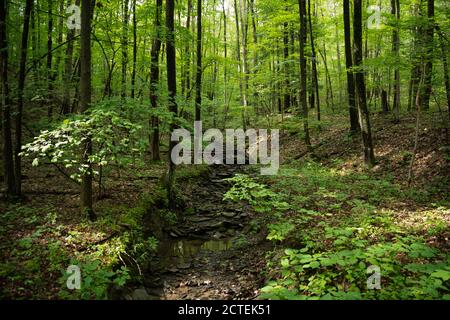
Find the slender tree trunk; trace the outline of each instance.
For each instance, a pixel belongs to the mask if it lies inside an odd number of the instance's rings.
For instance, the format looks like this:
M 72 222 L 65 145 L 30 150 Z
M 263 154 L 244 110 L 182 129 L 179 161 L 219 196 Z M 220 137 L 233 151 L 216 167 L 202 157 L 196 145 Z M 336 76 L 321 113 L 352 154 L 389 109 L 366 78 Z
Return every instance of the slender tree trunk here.
M 222 0 L 222 9 L 223 13 L 224 31 L 223 37 L 224 45 L 224 59 L 225 61 L 223 71 L 224 69 L 223 79 L 224 77 L 224 107 L 223 126 L 221 127 L 225 128 L 226 127 L 228 112 L 228 81 L 228 77 L 227 60 L 228 56 L 227 33 L 227 14 L 225 6 L 225 0 Z
M 201 121 L 202 96 L 202 16 L 201 18 L 202 12 L 202 0 L 198 0 L 197 3 L 197 58 L 196 81 L 196 86 L 195 109 L 195 121 Z
M 7 30 L 7 0 L 0 0 L 0 65 L 1 87 L 2 127 L 2 153 L 3 171 L 6 193 L 7 197 L 12 197 L 15 192 L 15 180 L 14 171 L 13 152 L 11 128 L 11 112 L 9 92 L 8 73 L 8 53 Z
M 352 69 L 353 63 L 351 37 L 350 9 L 349 0 L 344 0 L 343 3 L 344 27 L 345 43 L 345 55 L 346 59 L 347 79 L 347 88 L 349 108 L 350 120 L 350 130 L 351 134 L 355 134 L 359 130 L 358 117 L 358 113 L 356 105 L 355 90 L 355 81 Z
M 253 87 L 255 87 L 255 84 L 256 76 L 258 72 L 258 51 L 259 53 L 258 46 L 257 25 L 257 18 L 256 16 L 254 0 L 249 0 L 251 16 L 252 20 L 253 38 L 253 43 L 254 47 L 253 54 L 253 79 L 254 79 L 253 83 Z M 258 108 L 259 103 L 258 102 L 258 92 L 255 88 L 253 91 L 253 100 L 252 105 L 256 108 Z
M 340 42 L 338 24 L 336 20 L 335 37 L 336 44 L 337 60 L 337 67 L 338 75 L 339 87 L 338 85 L 339 90 L 338 94 L 339 98 L 339 107 L 342 103 L 342 86 L 341 88 L 342 80 L 342 72 L 341 53 L 341 49 Z M 334 12 L 336 16 L 336 11 L 336 5 Z
M 236 46 L 237 44 L 236 50 L 238 65 L 238 73 L 239 85 L 241 102 L 242 106 L 244 103 L 244 99 L 242 79 L 242 67 L 241 52 L 240 33 L 239 12 L 239 8 L 237 4 L 237 0 L 234 0 L 235 21 L 236 27 Z
M 64 90 L 62 106 L 62 113 L 65 115 L 69 113 L 71 108 L 70 103 L 71 90 L 73 67 L 73 53 L 74 47 L 75 29 L 69 29 L 67 35 L 67 46 L 65 63 L 64 74 Z M 80 6 L 80 0 L 76 0 L 75 5 Z M 68 0 L 68 7 L 71 3 L 71 0 Z
M 182 82 L 182 93 L 187 99 L 190 91 L 191 81 L 191 73 L 190 75 L 191 65 L 190 60 L 191 56 L 191 52 L 189 44 L 189 41 L 186 41 L 186 43 L 184 55 L 184 67 L 183 65 L 184 70 Z M 188 32 L 190 31 L 191 27 L 192 5 L 192 0 L 188 0 L 187 9 L 187 15 L 186 28 Z
M 52 57 L 53 59 L 52 50 L 53 18 L 53 0 L 48 0 L 47 4 L 48 4 L 48 18 L 47 41 L 47 70 L 48 92 L 47 100 L 48 102 L 48 118 L 51 119 L 53 111 L 53 83 L 55 74 L 52 69 Z
M 37 58 L 39 54 L 38 49 L 39 44 L 38 41 L 37 36 L 39 28 L 37 27 L 36 26 L 36 10 L 32 10 L 30 20 L 31 18 L 31 45 L 32 49 L 33 65 L 33 70 L 39 80 L 39 73 L 41 60 Z
M 439 25 L 436 25 L 436 30 L 439 37 L 441 47 L 442 55 L 442 59 L 444 75 L 444 82 L 446 90 L 447 102 L 448 111 L 449 117 L 449 122 L 450 120 L 450 88 L 449 69 L 447 55 L 448 55 L 448 51 L 445 40 L 441 31 Z
M 122 48 L 122 68 L 121 91 L 121 98 L 125 98 L 127 94 L 127 76 L 128 54 L 128 33 L 129 11 L 128 13 L 129 0 L 123 0 L 122 5 L 122 34 L 121 44 Z
M 132 6 L 133 8 L 133 60 L 133 65 L 131 81 L 131 98 L 133 99 L 135 98 L 136 74 L 137 54 L 137 27 L 136 6 L 136 0 L 133 0 Z
M 427 24 L 427 28 L 425 36 L 426 40 L 424 45 L 426 46 L 425 51 L 425 58 L 424 81 L 423 90 L 421 96 L 421 102 L 420 102 L 422 110 L 428 110 L 429 108 L 431 94 L 432 90 L 433 68 L 433 61 L 434 47 L 433 43 L 434 39 L 434 28 L 435 30 L 434 22 L 435 8 L 434 4 L 434 0 L 428 0 L 427 3 L 428 10 L 427 13 L 428 20 Z
M 420 67 L 419 62 L 421 59 L 422 54 L 420 48 L 423 47 L 419 44 L 422 32 L 422 27 L 415 25 L 411 35 L 413 39 L 410 57 L 412 66 L 411 69 L 409 85 L 408 94 L 408 101 L 407 110 L 411 111 L 413 107 L 418 84 L 421 76 L 420 71 Z M 422 10 L 421 5 L 416 5 L 412 7 L 411 15 L 421 15 Z
M 306 0 L 299 0 L 300 29 L 300 103 L 302 107 L 303 113 L 304 136 L 306 146 L 309 152 L 313 151 L 310 139 L 308 119 L 307 89 L 307 70 L 305 53 L 305 49 L 307 38 L 307 32 L 306 9 Z
M 64 11 L 64 1 L 60 1 L 59 12 L 58 23 L 58 27 L 57 46 L 59 49 L 61 45 L 62 47 L 63 39 L 63 27 L 64 19 L 62 15 L 63 15 Z M 59 68 L 61 60 L 62 55 L 62 51 L 61 49 L 57 51 L 56 58 L 54 66 L 54 75 L 53 80 L 56 81 L 59 77 Z
M 247 0 L 239 0 L 240 4 L 241 16 L 240 14 L 241 21 L 242 41 L 242 45 L 243 53 L 242 51 L 243 65 L 242 63 L 243 69 L 244 80 L 243 87 L 243 103 L 244 111 L 243 115 L 244 123 L 244 128 L 246 128 L 248 124 L 249 120 L 248 113 L 248 103 L 249 81 L 249 76 L 248 53 L 248 9 Z
M 309 25 L 310 37 L 312 56 L 311 55 L 312 61 L 312 87 L 315 93 L 316 99 L 317 113 L 317 117 L 318 121 L 321 121 L 320 97 L 319 94 L 319 85 L 318 81 L 317 62 L 315 46 L 312 26 L 311 11 L 311 0 L 308 0 L 308 15 Z
M 288 61 L 289 59 L 289 35 L 288 24 L 286 21 L 283 26 L 283 53 L 284 63 L 283 70 L 284 68 L 285 85 L 283 89 L 284 94 L 283 105 L 283 109 L 285 112 L 289 110 L 290 110 L 291 106 L 290 83 L 290 70 Z
M 87 111 L 91 103 L 91 10 L 93 10 L 91 0 L 82 0 L 81 17 L 80 55 L 80 111 L 83 112 Z M 86 167 L 86 172 L 82 173 L 81 196 L 81 207 L 82 213 L 87 215 L 90 220 L 95 220 L 96 216 L 93 210 L 93 197 L 92 186 L 93 178 L 92 165 L 89 160 L 89 157 L 92 153 L 92 141 L 89 135 L 84 142 L 82 154 L 83 163 Z
M 176 53 L 175 46 L 174 23 L 174 0 L 166 0 L 166 28 L 167 32 L 166 39 L 166 50 L 167 76 L 169 99 L 169 110 L 172 114 L 175 118 L 178 113 L 178 109 L 176 101 L 177 86 L 176 79 Z M 177 143 L 173 141 L 169 137 L 168 168 L 166 176 L 166 187 L 169 204 L 170 209 L 175 209 L 175 197 L 173 189 L 175 174 L 175 164 L 172 159 L 171 154 Z M 177 128 L 175 121 L 172 121 L 170 128 L 172 132 Z
M 400 102 L 401 104 L 400 97 L 401 84 L 400 73 L 400 69 L 398 65 L 400 64 L 400 39 L 399 34 L 400 12 L 400 0 L 391 0 L 392 13 L 396 18 L 396 25 L 393 32 L 393 53 L 397 59 L 397 62 L 395 67 L 394 76 L 394 97 L 393 102 L 394 118 L 396 123 L 400 122 L 399 121 L 400 113 Z
M 158 89 L 160 68 L 159 67 L 159 57 L 161 49 L 161 26 L 162 4 L 163 0 L 156 0 L 156 9 L 155 24 L 156 34 L 152 44 L 151 55 L 150 89 L 150 94 L 151 106 L 155 111 L 158 107 Z M 160 143 L 159 120 L 157 116 L 152 116 L 151 121 L 152 132 L 151 136 L 151 140 L 152 160 L 156 161 L 160 161 Z
M 23 115 L 24 93 L 26 70 L 26 65 L 28 46 L 29 27 L 30 17 L 34 0 L 27 0 L 25 7 L 23 27 L 21 44 L 18 87 L 18 96 L 17 109 L 15 115 L 15 145 L 14 160 L 15 182 L 15 196 L 21 196 L 21 158 L 20 154 L 22 145 L 22 121 Z
M 363 62 L 362 53 L 363 48 L 362 45 L 362 0 L 354 0 L 354 47 L 355 67 L 357 67 L 356 76 L 356 83 L 358 95 L 358 102 L 359 120 L 361 129 L 364 151 L 365 163 L 369 168 L 375 166 L 375 159 L 373 147 L 369 113 L 366 101 L 366 92 L 364 74 L 360 68 Z

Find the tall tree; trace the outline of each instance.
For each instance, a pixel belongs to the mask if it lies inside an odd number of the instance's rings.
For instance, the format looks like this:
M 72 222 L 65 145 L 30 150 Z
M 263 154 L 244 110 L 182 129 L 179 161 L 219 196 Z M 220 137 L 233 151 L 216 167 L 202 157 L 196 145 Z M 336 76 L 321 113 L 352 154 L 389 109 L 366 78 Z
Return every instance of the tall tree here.
M 241 51 L 240 30 L 240 21 L 239 23 L 240 11 L 237 2 L 237 0 L 234 0 L 235 21 L 236 31 L 236 56 L 238 63 L 237 65 L 238 69 L 238 75 L 240 94 L 241 102 L 243 106 L 244 104 L 244 97 L 242 79 L 242 68 Z M 245 125 L 245 118 L 243 118 L 244 122 L 244 127 Z
M 305 143 L 309 152 L 311 152 L 312 148 L 309 131 L 308 115 L 307 94 L 307 69 L 305 51 L 307 36 L 306 6 L 306 0 L 299 0 L 300 30 L 300 105 L 302 106 L 303 114 L 304 136 Z
M 196 53 L 197 57 L 196 80 L 196 86 L 195 107 L 195 121 L 201 121 L 202 97 L 202 0 L 198 0 L 197 3 L 197 46 Z
M 80 111 L 83 112 L 87 111 L 91 103 L 91 30 L 92 32 L 91 21 L 92 17 L 91 10 L 93 10 L 92 4 L 92 0 L 82 0 L 81 17 L 80 51 Z M 89 158 L 92 153 L 92 140 L 90 136 L 87 136 L 84 142 L 82 153 L 82 157 L 86 170 L 82 173 L 81 196 L 81 209 L 84 215 L 85 214 L 93 221 L 96 217 L 93 208 L 93 203 L 92 184 L 93 178 L 92 165 L 89 160 Z
M 425 63 L 424 74 L 424 83 L 420 102 L 422 110 L 426 110 L 429 109 L 430 99 L 432 90 L 433 70 L 433 63 L 434 43 L 433 45 L 434 37 L 434 32 L 435 28 L 434 24 L 435 8 L 435 4 L 434 0 L 427 0 L 427 18 L 428 18 L 425 36 L 425 54 L 424 59 Z
M 131 86 L 131 98 L 135 99 L 136 75 L 137 54 L 137 27 L 136 6 L 136 0 L 133 0 L 132 6 L 133 22 L 133 63 L 132 67 Z
M 171 122 L 170 127 L 172 133 L 177 127 L 175 118 L 178 114 L 178 109 L 176 99 L 177 90 L 176 75 L 176 53 L 175 46 L 174 23 L 174 0 L 166 0 L 166 28 L 167 32 L 166 39 L 166 53 L 167 75 L 169 106 L 169 110 L 172 114 L 174 118 Z M 166 176 L 166 189 L 170 207 L 174 209 L 175 203 L 175 197 L 173 189 L 175 174 L 175 170 L 176 166 L 172 159 L 171 154 L 177 143 L 169 138 L 168 169 Z
M 257 22 L 257 19 L 255 5 L 255 1 L 253 0 L 249 0 L 249 4 L 252 22 L 253 40 L 253 73 L 252 71 L 253 78 L 256 78 L 258 70 L 258 54 L 259 50 L 258 45 Z M 258 100 L 258 91 L 254 89 L 253 92 L 253 100 L 252 104 L 256 108 L 257 108 L 259 103 Z M 255 87 L 255 84 L 253 84 L 253 87 Z
M 158 95 L 159 75 L 160 71 L 159 64 L 159 58 L 161 47 L 161 24 L 162 4 L 162 0 L 156 0 L 155 30 L 156 31 L 155 36 L 153 40 L 151 51 L 151 60 L 150 83 L 150 99 L 152 108 L 155 110 L 158 108 Z M 151 138 L 152 160 L 156 161 L 160 161 L 160 143 L 159 120 L 157 116 L 152 116 L 151 123 L 152 131 Z
M 248 103 L 249 81 L 249 74 L 248 51 L 248 5 L 247 0 L 239 0 L 240 4 L 239 6 L 240 10 L 241 25 L 242 41 L 242 54 L 243 64 L 242 62 L 243 70 L 242 68 L 243 74 L 243 108 L 244 108 L 243 112 L 244 128 L 246 128 L 249 121 L 248 114 Z
M 321 119 L 320 98 L 319 93 L 319 87 L 317 67 L 317 62 L 315 45 L 311 13 L 311 0 L 308 0 L 308 14 L 309 28 L 310 36 L 311 52 L 312 74 L 312 87 L 313 93 L 316 97 L 315 102 L 316 100 L 317 112 L 317 118 L 319 122 Z M 310 107 L 314 108 L 314 104 Z
M 357 89 L 359 118 L 360 125 L 364 150 L 364 159 L 367 166 L 371 167 L 375 165 L 375 157 L 373 147 L 369 113 L 366 98 L 366 91 L 364 75 L 364 71 L 361 69 L 363 60 L 362 31 L 362 0 L 354 0 L 354 42 L 354 53 L 356 73 L 356 85 Z
M 283 65 L 284 70 L 285 84 L 283 91 L 284 91 L 284 95 L 283 104 L 284 112 L 286 112 L 290 109 L 291 105 L 291 97 L 289 87 L 290 89 L 290 71 L 288 65 L 290 64 L 288 63 L 289 57 L 289 33 L 288 24 L 286 21 L 283 25 L 283 49 L 284 67 Z
M 52 104 L 53 96 L 53 84 L 55 73 L 52 69 L 52 60 L 53 56 L 52 52 L 53 40 L 52 42 L 53 26 L 53 0 L 48 0 L 47 4 L 48 16 L 47 40 L 47 70 L 48 92 L 48 116 L 49 120 L 52 116 L 53 110 Z
M 64 88 L 62 106 L 62 113 L 66 115 L 71 112 L 70 98 L 71 92 L 71 87 L 73 76 L 73 58 L 74 48 L 75 32 L 75 28 L 70 28 L 67 32 L 67 44 L 65 61 L 64 74 Z M 76 0 L 74 5 L 79 6 L 80 4 L 80 0 Z M 68 0 L 67 6 L 70 6 L 72 0 Z
M 447 102 L 448 111 L 449 117 L 449 121 L 450 119 L 450 86 L 449 69 L 447 55 L 448 55 L 448 51 L 445 38 L 441 31 L 440 26 L 436 24 L 436 30 L 439 37 L 442 54 L 443 71 L 444 75 L 444 82 L 446 90 Z
M 355 89 L 355 81 L 352 69 L 353 63 L 351 37 L 350 7 L 349 0 L 344 0 L 343 3 L 344 30 L 345 42 L 345 55 L 346 59 L 347 79 L 347 90 L 349 107 L 350 121 L 350 131 L 353 135 L 359 130 L 358 117 L 358 113 L 356 104 Z
M 224 71 L 223 78 L 224 87 L 223 85 L 224 94 L 224 106 L 223 126 L 221 127 L 225 128 L 226 126 L 228 114 L 229 105 L 228 101 L 228 72 L 227 63 L 224 64 L 223 73 Z M 228 55 L 227 23 L 227 19 L 226 4 L 225 0 L 222 0 L 223 25 L 224 27 L 223 35 L 224 51 L 224 58 L 226 62 Z
M 21 196 L 21 181 L 22 173 L 21 158 L 20 154 L 22 146 L 22 120 L 23 116 L 24 94 L 26 71 L 26 66 L 28 47 L 29 24 L 31 11 L 33 6 L 33 0 L 27 0 L 25 6 L 23 26 L 21 45 L 18 82 L 18 96 L 17 109 L 14 117 L 15 119 L 15 146 L 14 157 L 15 191 L 16 196 Z
M 395 17 L 395 26 L 393 32 L 393 53 L 397 60 L 394 73 L 394 91 L 393 108 L 394 112 L 395 122 L 399 122 L 400 102 L 400 92 L 401 88 L 400 70 L 399 66 L 400 62 L 400 56 L 399 58 L 400 50 L 399 23 L 400 23 L 400 0 L 391 0 L 391 12 Z
M 121 90 L 121 98 L 125 98 L 127 94 L 127 76 L 128 54 L 128 31 L 129 15 L 128 8 L 129 4 L 129 0 L 123 0 L 122 5 L 122 36 L 121 40 L 122 54 L 122 67 Z
M 2 126 L 2 153 L 3 171 L 6 195 L 9 197 L 13 196 L 15 192 L 15 180 L 14 171 L 13 152 L 11 128 L 11 108 L 9 94 L 8 71 L 8 52 L 7 29 L 7 0 L 0 0 L 0 65 L 1 87 Z
M 182 93 L 188 100 L 190 91 L 191 81 L 191 76 L 190 72 L 191 68 L 190 60 L 191 58 L 190 41 L 186 41 L 184 51 L 185 49 L 183 60 L 183 67 L 184 71 L 182 74 Z M 192 0 L 188 0 L 187 5 L 186 29 L 189 33 L 191 26 L 192 4 Z

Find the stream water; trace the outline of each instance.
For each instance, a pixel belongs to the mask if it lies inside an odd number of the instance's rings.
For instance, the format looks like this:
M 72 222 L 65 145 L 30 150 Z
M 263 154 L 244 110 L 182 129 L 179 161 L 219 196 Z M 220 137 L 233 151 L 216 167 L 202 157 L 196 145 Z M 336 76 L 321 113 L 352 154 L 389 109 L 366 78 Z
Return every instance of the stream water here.
M 226 239 L 212 240 L 203 240 L 181 239 L 171 239 L 161 242 L 159 246 L 159 255 L 162 266 L 167 268 L 174 267 L 182 268 L 188 266 L 193 257 L 202 252 L 217 252 L 231 249 L 233 245 L 231 237 Z

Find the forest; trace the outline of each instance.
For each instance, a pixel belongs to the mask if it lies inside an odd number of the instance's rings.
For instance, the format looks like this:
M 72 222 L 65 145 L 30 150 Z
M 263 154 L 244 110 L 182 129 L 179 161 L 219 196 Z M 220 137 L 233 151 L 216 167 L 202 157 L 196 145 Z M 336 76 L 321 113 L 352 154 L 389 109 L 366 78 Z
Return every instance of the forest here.
M 450 1 L 443 0 L 0 0 L 1 171 L 0 178 L 0 300 L 410 300 L 450 300 L 450 80 L 449 75 Z

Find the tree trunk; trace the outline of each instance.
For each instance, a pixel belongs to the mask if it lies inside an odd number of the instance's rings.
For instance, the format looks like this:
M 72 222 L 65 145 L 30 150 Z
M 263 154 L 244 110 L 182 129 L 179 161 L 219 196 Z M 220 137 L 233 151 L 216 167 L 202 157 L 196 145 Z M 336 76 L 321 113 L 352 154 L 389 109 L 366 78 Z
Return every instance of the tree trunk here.
M 239 84 L 241 103 L 243 106 L 244 102 L 243 86 L 242 81 L 242 69 L 241 52 L 240 33 L 239 12 L 239 8 L 237 4 L 237 0 L 234 0 L 235 21 L 236 25 L 236 45 L 237 45 L 236 49 L 238 65 L 238 74 Z
M 393 53 L 397 60 L 394 73 L 394 95 L 393 104 L 394 118 L 396 123 L 398 123 L 400 114 L 400 91 L 401 82 L 400 75 L 400 70 L 399 66 L 400 62 L 400 41 L 399 34 L 400 12 L 400 0 L 391 0 L 392 13 L 396 18 L 396 25 L 393 32 Z
M 184 56 L 184 70 L 182 82 L 182 93 L 187 99 L 190 91 L 191 81 L 190 76 L 191 65 L 190 61 L 191 55 L 189 43 L 189 41 L 186 41 L 185 51 Z M 187 9 L 187 15 L 186 28 L 189 33 L 190 31 L 191 26 L 192 4 L 192 0 L 188 0 Z
M 223 39 L 224 43 L 224 59 L 225 61 L 223 69 L 224 71 L 223 77 L 224 79 L 224 109 L 223 124 L 222 128 L 225 128 L 226 126 L 228 114 L 228 105 L 229 107 L 228 98 L 228 88 L 227 90 L 228 82 L 228 75 L 227 62 L 228 54 L 227 49 L 228 51 L 227 40 L 227 15 L 225 5 L 225 1 L 223 1 L 222 5 L 224 29 Z
M 131 98 L 133 99 L 135 98 L 136 74 L 137 54 L 137 28 L 136 7 L 136 0 L 133 0 L 132 7 L 133 5 L 133 58 L 133 64 L 131 82 Z
M 354 47 L 355 67 L 357 68 L 356 75 L 356 84 L 358 95 L 358 102 L 359 120 L 361 129 L 364 151 L 364 158 L 366 164 L 369 168 L 375 166 L 375 159 L 373 147 L 369 112 L 367 107 L 364 74 L 361 68 L 363 62 L 362 57 L 362 0 L 354 0 Z
M 169 101 L 169 111 L 172 113 L 173 117 L 177 117 L 178 111 L 176 99 L 177 88 L 176 77 L 176 52 L 175 47 L 174 24 L 174 0 L 167 0 L 166 5 L 166 28 L 167 32 L 166 41 L 166 52 L 167 74 Z M 175 197 L 173 188 L 176 166 L 172 159 L 171 154 L 177 143 L 173 141 L 169 138 L 168 169 L 166 176 L 166 187 L 169 204 L 170 209 L 175 209 Z M 177 128 L 177 126 L 174 120 L 170 125 L 171 133 Z
M 71 90 L 70 90 L 72 82 L 73 64 L 73 53 L 74 47 L 75 29 L 69 29 L 67 35 L 67 46 L 65 63 L 64 74 L 64 90 L 62 106 L 62 113 L 65 115 L 69 114 L 71 108 L 70 104 L 70 100 Z M 80 6 L 80 0 L 76 0 L 74 5 Z M 71 0 L 68 0 L 68 7 L 71 3 Z
M 195 109 L 195 121 L 201 121 L 202 96 L 202 16 L 201 18 L 202 12 L 202 0 L 198 0 L 197 3 L 197 54 L 196 83 Z
M 283 108 L 284 112 L 288 111 L 291 107 L 290 83 L 290 73 L 288 60 L 289 58 L 289 36 L 288 23 L 286 22 L 283 26 L 283 48 L 284 68 L 285 86 L 283 90 L 284 91 Z
M 156 34 L 152 44 L 151 55 L 150 89 L 150 94 L 151 106 L 155 111 L 158 107 L 158 89 L 160 68 L 159 67 L 159 56 L 161 48 L 161 24 L 162 4 L 162 0 L 156 0 L 156 11 L 155 24 Z M 159 120 L 157 116 L 152 116 L 151 123 L 152 132 L 151 137 L 151 148 L 152 160 L 156 161 L 160 161 L 160 143 Z
M 307 37 L 306 7 L 306 0 L 299 0 L 300 29 L 300 103 L 302 107 L 303 113 L 304 136 L 306 146 L 309 152 L 313 151 L 310 139 L 308 119 L 307 91 L 307 69 L 305 53 L 305 49 Z
M 91 103 L 91 20 L 92 0 L 82 0 L 81 17 L 80 51 L 80 111 L 83 112 L 87 111 Z M 81 194 L 81 207 L 82 213 L 87 215 L 90 220 L 95 220 L 96 216 L 93 210 L 92 184 L 93 178 L 92 166 L 89 160 L 89 156 L 92 155 L 92 141 L 89 135 L 84 142 L 82 154 L 83 163 L 87 169 L 82 175 Z
M 448 52 L 444 37 L 440 29 L 439 25 L 436 25 L 436 30 L 439 36 L 442 54 L 442 59 L 444 75 L 444 82 L 446 90 L 447 102 L 448 111 L 449 117 L 449 122 L 450 120 L 450 88 L 449 69 L 447 56 Z
M 434 0 L 428 0 L 427 3 L 428 10 L 427 13 L 428 20 L 427 24 L 427 28 L 425 36 L 426 40 L 424 45 L 426 46 L 425 51 L 425 55 L 424 59 L 425 63 L 424 76 L 424 83 L 422 92 L 421 97 L 421 110 L 428 110 L 429 108 L 431 94 L 432 90 L 433 68 L 433 61 L 434 47 L 433 43 L 434 37 L 434 19 L 435 11 Z
M 355 90 L 355 81 L 352 69 L 353 65 L 351 38 L 350 10 L 349 0 L 344 0 L 343 5 L 344 24 L 345 46 L 346 67 L 347 71 L 347 88 L 349 108 L 350 120 L 350 130 L 351 134 L 355 134 L 359 129 L 358 118 L 358 114 L 356 105 Z
M 122 37 L 121 41 L 122 51 L 122 67 L 121 90 L 121 98 L 125 98 L 127 94 L 127 75 L 128 53 L 128 28 L 129 14 L 128 12 L 129 0 L 123 0 L 122 5 Z
M 321 113 L 320 104 L 319 89 L 318 78 L 317 65 L 316 52 L 314 42 L 314 38 L 312 26 L 311 11 L 311 0 L 308 0 L 308 15 L 309 25 L 310 37 L 311 45 L 312 57 L 311 55 L 312 61 L 312 89 L 314 92 L 316 97 L 315 102 L 316 100 L 317 112 L 317 117 L 318 121 L 321 121 Z
M 52 50 L 53 18 L 53 13 L 52 9 L 53 5 L 53 0 L 48 0 L 48 18 L 47 41 L 47 70 L 48 92 L 47 98 L 48 104 L 48 118 L 51 119 L 53 112 L 53 83 L 55 74 L 52 69 L 52 57 L 53 59 Z
M 248 9 L 247 0 L 240 0 L 240 6 L 241 14 L 240 16 L 241 20 L 242 42 L 242 47 L 243 51 L 242 55 L 243 61 L 243 72 L 244 76 L 243 87 L 243 105 L 244 111 L 243 116 L 244 124 L 244 128 L 246 128 L 248 124 L 249 120 L 248 113 L 248 103 L 249 81 L 249 76 L 248 53 Z
M 22 125 L 24 92 L 26 72 L 26 65 L 28 46 L 29 24 L 31 11 L 33 6 L 33 0 L 27 0 L 25 7 L 23 27 L 21 45 L 18 84 L 18 96 L 17 109 L 15 115 L 15 145 L 14 160 L 15 182 L 15 196 L 21 196 L 21 158 L 20 154 L 22 145 Z
M 253 36 L 253 43 L 254 47 L 253 54 L 253 76 L 255 80 L 258 70 L 258 54 L 259 50 L 258 47 L 257 26 L 257 22 L 256 17 L 254 0 L 249 0 L 251 16 L 252 20 Z M 256 108 L 258 108 L 258 92 L 255 88 L 253 91 L 253 98 L 252 105 Z M 253 87 L 255 87 L 255 83 L 253 83 Z
M 338 23 L 336 20 L 335 37 L 336 44 L 337 60 L 337 68 L 338 72 L 339 90 L 338 94 L 339 98 L 339 106 L 341 106 L 342 102 L 342 86 L 341 88 L 342 80 L 342 72 L 341 55 L 341 51 L 339 35 Z M 335 16 L 336 14 L 336 5 L 334 10 Z
M 381 99 L 382 111 L 384 114 L 388 114 L 390 110 L 388 98 L 388 94 L 385 89 L 382 89 L 381 94 Z
M 60 4 L 59 9 L 58 26 L 57 46 L 59 49 L 61 45 L 62 47 L 63 39 L 63 27 L 64 19 L 62 15 L 63 15 L 64 11 L 64 1 L 61 1 Z M 62 54 L 62 50 L 58 50 L 57 52 L 56 59 L 54 67 L 54 80 L 57 80 L 59 77 L 59 68 L 61 60 Z
M 14 171 L 13 152 L 11 128 L 11 111 L 9 94 L 8 71 L 8 53 L 7 30 L 7 0 L 0 0 L 0 65 L 1 87 L 1 91 L 2 95 L 1 99 L 2 115 L 2 140 L 3 170 L 6 194 L 8 198 L 14 195 L 15 191 L 15 180 Z

